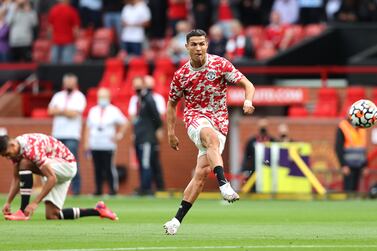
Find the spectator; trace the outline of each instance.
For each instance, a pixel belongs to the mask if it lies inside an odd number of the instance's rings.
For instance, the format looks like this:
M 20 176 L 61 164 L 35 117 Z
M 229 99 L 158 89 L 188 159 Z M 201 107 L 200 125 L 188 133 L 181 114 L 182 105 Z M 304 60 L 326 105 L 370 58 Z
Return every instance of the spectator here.
M 171 39 L 170 44 L 168 48 L 169 52 L 171 58 L 174 63 L 178 63 L 184 60 L 187 60 L 189 56 L 186 47 L 186 35 L 191 29 L 191 28 L 190 24 L 186 21 L 179 21 L 177 24 L 177 34 Z
M 169 0 L 168 15 L 169 24 L 170 28 L 173 32 L 172 33 L 175 37 L 176 33 L 176 26 L 179 21 L 187 20 L 188 15 L 187 4 L 187 0 Z
M 325 7 L 326 15 L 328 21 L 334 21 L 335 17 L 334 18 L 335 13 L 339 11 L 340 8 L 342 3 L 342 0 L 328 0 Z
M 345 192 L 356 192 L 358 188 L 360 177 L 363 171 L 364 170 L 365 173 L 367 169 L 364 169 L 367 165 L 367 138 L 365 129 L 355 128 L 352 125 L 347 119 L 343 119 L 339 124 L 336 133 L 336 138 L 335 149 L 339 162 L 341 166 L 341 171 L 343 175 L 343 184 Z
M 124 7 L 121 15 L 123 28 L 122 32 L 122 36 L 123 48 L 129 55 L 140 56 L 142 55 L 142 49 L 143 43 L 145 39 L 145 29 L 150 23 L 151 18 L 151 14 L 149 9 L 145 2 L 141 0 L 128 0 L 128 3 Z
M 37 0 L 34 6 L 36 11 L 39 15 L 44 15 L 49 12 L 51 8 L 57 4 L 60 0 Z
M 49 13 L 48 20 L 52 33 L 52 37 L 53 45 L 51 55 L 51 63 L 72 63 L 75 49 L 74 45 L 75 37 L 78 32 L 80 24 L 80 19 L 77 10 L 70 6 L 70 0 L 63 0 L 52 8 Z
M 281 21 L 279 13 L 276 11 L 272 11 L 271 15 L 270 16 L 270 24 L 267 26 L 266 31 L 266 39 L 271 42 L 274 47 L 278 50 L 284 50 L 288 48 L 291 44 L 293 39 L 293 30 L 287 25 L 282 24 Z
M 243 161 L 242 166 L 242 172 L 247 172 L 247 176 L 249 176 L 251 172 L 255 172 L 255 143 L 258 143 L 271 142 L 275 141 L 273 137 L 269 134 L 268 129 L 267 131 L 268 120 L 264 119 L 260 119 L 258 122 L 258 126 L 259 130 L 258 134 L 250 138 L 247 143 L 245 149 Z
M 159 142 L 157 132 L 162 125 L 162 121 L 155 100 L 151 91 L 146 87 L 144 79 L 141 77 L 137 77 L 133 79 L 133 86 L 137 94 L 137 98 L 136 113 L 131 111 L 132 117 L 132 122 L 134 126 L 134 142 L 139 165 L 140 181 L 139 195 L 148 195 L 153 194 L 152 189 L 152 180 L 156 180 L 156 188 L 160 190 L 164 189 L 161 168 L 159 160 Z
M 156 1 L 150 1 L 148 2 L 148 6 L 151 12 L 151 18 L 150 25 L 148 28 L 148 35 L 150 39 L 165 39 L 166 34 L 167 22 L 167 15 L 168 1 L 166 0 L 160 0 Z
M 298 0 L 299 2 L 300 10 L 300 23 L 305 25 L 307 24 L 314 23 L 318 23 L 325 20 L 325 7 L 324 0 Z
M 121 38 L 120 40 L 122 30 L 121 13 L 122 10 L 124 5 L 123 2 L 125 1 L 121 0 L 103 0 L 103 13 L 104 11 L 103 20 L 104 26 L 108 28 L 113 28 L 116 32 L 119 43 L 120 46 L 120 44 Z
M 6 17 L 5 18 L 6 23 L 9 24 L 12 18 L 14 13 L 17 6 L 17 5 L 16 1 L 10 0 L 2 0 L 1 2 L 0 9 L 5 12 Z
M 250 38 L 245 35 L 244 32 L 243 28 L 241 24 L 238 20 L 233 20 L 231 27 L 232 31 L 232 37 L 227 41 L 226 48 L 226 57 L 231 60 L 236 60 L 249 59 L 252 57 L 253 53 L 253 47 Z
M 82 27 L 87 28 L 94 28 L 96 29 L 101 27 L 102 25 L 102 0 L 79 0 L 79 8 L 80 14 L 82 21 Z
M 220 26 L 218 25 L 212 25 L 209 32 L 209 40 L 208 53 L 211 54 L 217 55 L 222 57 L 225 55 L 226 49 L 226 45 L 227 41 Z
M 275 140 L 278 142 L 291 142 L 294 141 L 290 138 L 289 133 L 289 129 L 287 125 L 288 124 L 283 123 L 278 125 L 278 138 Z
M 10 20 L 10 33 L 9 42 L 11 49 L 11 54 L 13 61 L 24 61 L 28 62 L 31 61 L 31 51 L 33 40 L 33 33 L 34 29 L 38 22 L 37 16 L 36 12 L 32 9 L 30 4 L 28 0 L 17 0 L 16 4 L 17 4 L 16 8 Z
M 193 0 L 192 3 L 192 9 L 193 17 L 195 21 L 195 28 L 197 29 L 201 29 L 207 32 L 208 32 L 209 28 L 211 25 L 212 13 L 213 9 L 212 0 Z
M 86 106 L 86 99 L 82 92 L 79 91 L 78 86 L 78 79 L 76 75 L 69 73 L 64 75 L 63 80 L 63 90 L 55 94 L 49 104 L 48 109 L 49 115 L 53 116 L 52 135 L 53 136 L 65 144 L 74 155 L 78 164 L 79 162 L 78 155 L 79 141 L 81 137 L 82 117 L 82 113 Z M 81 189 L 79 168 L 76 175 L 72 181 L 72 192 L 76 195 L 80 194 Z
M 252 25 L 261 25 L 263 24 L 262 17 L 262 8 L 261 10 L 262 5 L 262 1 L 254 0 L 241 0 L 238 5 L 240 20 L 243 26 L 246 27 Z
M 115 195 L 118 190 L 118 177 L 114 162 L 114 155 L 118 141 L 122 140 L 125 134 L 127 126 L 127 120 L 119 108 L 110 103 L 110 91 L 105 88 L 100 88 L 97 93 L 98 101 L 96 106 L 92 107 L 89 111 L 84 137 L 84 148 L 86 152 L 90 151 L 92 156 L 95 173 L 95 181 L 96 189 L 94 195 L 98 196 L 102 195 L 102 191 L 104 179 L 104 174 L 107 179 L 110 195 Z
M 358 12 L 358 2 L 354 0 L 344 0 L 338 12 L 335 13 L 335 19 L 340 22 L 357 22 L 359 18 L 358 15 L 357 10 Z
M 237 3 L 239 2 L 227 0 L 214 0 L 214 4 L 213 9 L 215 10 L 213 16 L 213 22 L 220 25 L 226 38 L 229 38 L 231 35 L 231 25 L 233 20 L 235 19 L 239 19 L 239 13 L 237 7 Z
M 281 19 L 281 23 L 284 24 L 293 24 L 297 22 L 299 18 L 299 9 L 298 0 L 275 0 L 271 11 L 275 11 L 279 13 Z
M 6 16 L 5 10 L 1 10 L 0 8 L 0 62 L 7 62 L 9 59 L 9 44 L 8 39 L 9 31 L 9 27 L 5 20 Z

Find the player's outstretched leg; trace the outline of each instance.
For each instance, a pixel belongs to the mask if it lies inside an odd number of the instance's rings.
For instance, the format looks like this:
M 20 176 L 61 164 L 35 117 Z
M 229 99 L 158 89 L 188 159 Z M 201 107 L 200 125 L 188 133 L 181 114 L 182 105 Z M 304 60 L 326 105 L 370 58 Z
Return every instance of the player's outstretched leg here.
M 108 208 L 102 200 L 97 203 L 95 208 L 85 208 L 87 209 L 79 208 L 66 208 L 61 210 L 54 205 L 54 204 L 49 201 L 46 201 L 46 218 L 49 219 L 55 219 L 68 220 L 77 219 L 83 217 L 95 216 L 103 218 L 107 218 L 111 220 L 118 220 L 118 219 L 117 215 Z
M 196 166 L 194 175 L 184 192 L 183 199 L 177 212 L 175 217 L 171 220 L 165 223 L 163 227 L 164 227 L 166 234 L 171 235 L 175 235 L 177 232 L 181 224 L 183 219 L 192 206 L 195 201 L 202 190 L 204 186 L 206 179 L 211 170 L 208 164 L 207 158 L 204 155 L 198 158 L 197 168 Z

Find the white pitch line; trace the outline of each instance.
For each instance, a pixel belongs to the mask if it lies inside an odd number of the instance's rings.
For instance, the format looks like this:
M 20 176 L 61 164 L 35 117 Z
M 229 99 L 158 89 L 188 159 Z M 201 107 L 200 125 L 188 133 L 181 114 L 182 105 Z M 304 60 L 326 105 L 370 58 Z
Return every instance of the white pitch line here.
M 176 246 L 176 247 L 170 246 L 172 247 L 136 247 L 114 248 L 93 248 L 71 249 L 50 249 L 28 250 L 31 251 L 122 251 L 155 250 L 184 250 L 190 249 L 194 250 L 213 249 L 272 249 L 295 248 L 302 248 L 306 249 L 317 248 L 323 248 L 327 249 L 338 248 L 346 249 L 355 248 L 377 248 L 377 245 L 269 245 L 265 246 L 200 246 L 180 247 Z

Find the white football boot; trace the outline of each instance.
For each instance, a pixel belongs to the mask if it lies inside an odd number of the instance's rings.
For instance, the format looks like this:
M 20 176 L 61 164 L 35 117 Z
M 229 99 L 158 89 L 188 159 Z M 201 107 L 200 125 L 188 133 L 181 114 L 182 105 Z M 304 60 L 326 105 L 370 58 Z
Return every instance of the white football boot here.
M 227 183 L 219 187 L 222 195 L 224 199 L 225 200 L 229 202 L 229 203 L 232 202 L 239 200 L 239 195 L 234 191 L 229 182 L 227 182 Z
M 165 223 L 163 226 L 167 235 L 175 235 L 177 233 L 178 229 L 180 226 L 180 222 L 175 218 L 173 218 L 173 219 Z

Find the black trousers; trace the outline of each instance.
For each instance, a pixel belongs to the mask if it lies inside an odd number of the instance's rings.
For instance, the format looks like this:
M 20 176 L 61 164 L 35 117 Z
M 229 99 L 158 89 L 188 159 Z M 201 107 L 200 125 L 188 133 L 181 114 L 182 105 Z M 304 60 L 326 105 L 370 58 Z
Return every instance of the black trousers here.
M 157 190 L 164 190 L 164 183 L 161 165 L 160 162 L 159 154 L 160 149 L 158 144 L 146 142 L 142 144 L 135 144 L 137 159 L 139 164 L 140 184 L 140 193 L 147 193 L 151 192 L 152 188 L 152 183 L 154 182 Z
M 108 183 L 109 189 L 109 193 L 113 195 L 117 193 L 118 187 L 118 178 L 117 171 L 113 162 L 113 157 L 114 151 L 98 150 L 91 150 L 94 167 L 95 169 L 95 182 L 96 188 L 95 195 L 101 195 L 102 193 L 103 184 L 106 178 Z
M 346 176 L 344 176 L 343 181 L 344 191 L 347 192 L 356 192 L 358 188 L 359 183 L 362 170 L 361 168 L 350 168 L 350 174 Z

